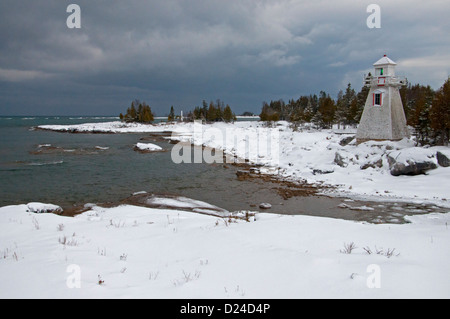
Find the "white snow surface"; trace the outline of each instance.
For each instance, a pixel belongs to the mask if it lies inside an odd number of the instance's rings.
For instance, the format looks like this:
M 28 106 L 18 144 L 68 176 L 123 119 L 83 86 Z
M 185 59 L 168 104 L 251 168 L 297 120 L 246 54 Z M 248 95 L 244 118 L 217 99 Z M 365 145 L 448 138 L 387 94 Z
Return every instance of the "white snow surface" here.
M 411 223 L 400 225 L 378 225 L 320 217 L 279 215 L 262 213 L 256 215 L 255 221 L 247 222 L 242 220 L 231 222 L 221 218 L 182 211 L 126 206 L 111 208 L 92 207 L 89 211 L 75 217 L 64 217 L 53 214 L 37 214 L 28 212 L 27 205 L 0 207 L 0 298 L 289 298 L 450 298 L 450 274 L 448 270 L 450 259 L 448 252 L 450 214 L 433 214 L 409 217 Z M 342 253 L 352 241 L 357 246 L 350 254 Z
M 162 149 L 163 148 L 159 146 L 151 143 L 137 143 L 136 146 L 139 150 L 146 151 L 161 151 Z

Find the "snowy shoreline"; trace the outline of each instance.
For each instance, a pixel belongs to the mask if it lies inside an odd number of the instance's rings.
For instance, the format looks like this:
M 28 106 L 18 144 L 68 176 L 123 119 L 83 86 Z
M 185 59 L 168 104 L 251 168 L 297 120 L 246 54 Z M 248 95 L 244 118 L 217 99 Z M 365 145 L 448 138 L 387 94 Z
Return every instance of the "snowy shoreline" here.
M 292 130 L 287 122 L 278 122 L 275 127 L 267 128 L 261 122 L 249 121 L 230 124 L 218 123 L 200 125 L 200 134 L 195 133 L 195 123 L 162 123 L 151 125 L 118 122 L 90 123 L 75 125 L 40 125 L 38 129 L 72 133 L 166 133 L 172 133 L 171 137 L 162 137 L 175 142 L 179 141 L 221 150 L 229 157 L 248 159 L 250 164 L 258 164 L 266 174 L 276 174 L 278 178 L 296 182 L 305 182 L 327 187 L 325 195 L 340 197 L 348 197 L 359 200 L 382 201 L 393 201 L 432 204 L 448 208 L 450 207 L 450 196 L 448 189 L 450 178 L 450 168 L 438 165 L 435 154 L 440 151 L 450 155 L 450 147 L 439 147 L 421 148 L 415 147 L 412 140 L 376 142 L 372 141 L 356 145 L 355 140 L 342 145 L 342 141 L 354 135 L 354 130 L 306 130 L 298 132 Z M 405 157 L 404 161 L 409 160 L 404 155 L 414 158 L 425 158 L 437 167 L 417 176 L 392 176 L 390 172 L 390 154 L 395 154 L 396 158 Z M 277 154 L 276 158 L 270 154 L 261 154 L 248 148 L 248 144 L 265 134 L 271 138 L 277 138 Z M 213 136 L 219 132 L 219 138 Z

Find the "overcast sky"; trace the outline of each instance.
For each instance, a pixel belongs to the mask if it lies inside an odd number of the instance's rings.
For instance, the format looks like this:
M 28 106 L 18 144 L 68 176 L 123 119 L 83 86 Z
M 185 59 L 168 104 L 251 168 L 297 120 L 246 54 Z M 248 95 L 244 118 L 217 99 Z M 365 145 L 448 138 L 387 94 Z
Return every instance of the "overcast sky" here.
M 0 115 L 115 115 L 126 110 L 134 98 L 146 101 L 157 115 L 167 115 L 172 104 L 176 111 L 192 109 L 204 100 L 208 101 L 219 99 L 229 104 L 237 114 L 247 111 L 259 113 L 262 101 L 297 98 L 301 95 L 319 93 L 322 89 L 333 97 L 350 82 L 357 91 L 361 88 L 363 75 L 372 70 L 372 64 L 385 54 L 398 63 L 397 74 L 406 76 L 411 83 L 429 84 L 437 90 L 450 75 L 450 1 L 446 0 L 379 0 L 316 0 L 312 1 L 238 0 L 67 0 L 1 0 L 0 5 Z M 81 7 L 81 29 L 69 29 L 65 23 L 69 14 L 65 11 L 71 2 Z M 369 15 L 366 10 L 370 3 L 377 3 L 381 9 L 381 29 L 369 29 L 365 23 Z

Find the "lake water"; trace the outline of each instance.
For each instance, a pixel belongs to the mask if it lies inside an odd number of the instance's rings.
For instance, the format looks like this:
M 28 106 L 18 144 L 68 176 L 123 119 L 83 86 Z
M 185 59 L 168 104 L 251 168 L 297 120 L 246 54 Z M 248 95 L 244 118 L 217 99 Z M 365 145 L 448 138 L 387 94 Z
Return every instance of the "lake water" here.
M 174 145 L 160 139 L 154 139 L 147 134 L 70 134 L 30 129 L 39 125 L 58 125 L 113 121 L 118 118 L 106 117 L 0 117 L 0 206 L 37 202 L 52 203 L 67 208 L 88 203 L 117 203 L 137 192 L 144 191 L 151 193 L 183 196 L 207 202 L 230 211 L 241 210 L 259 210 L 259 203 L 268 202 L 272 204 L 272 208 L 266 211 L 273 213 L 314 215 L 374 222 L 402 222 L 405 214 L 425 213 L 443 210 L 436 206 L 392 203 L 366 202 L 349 202 L 344 199 L 319 196 L 295 197 L 285 200 L 275 191 L 280 185 L 257 180 L 238 181 L 236 173 L 239 168 L 230 165 L 214 164 L 176 164 L 171 161 L 170 150 Z M 160 146 L 168 151 L 146 154 L 137 153 L 133 149 L 135 144 L 143 140 Z M 366 205 L 372 209 L 367 212 L 342 207 L 343 203 L 354 207 Z

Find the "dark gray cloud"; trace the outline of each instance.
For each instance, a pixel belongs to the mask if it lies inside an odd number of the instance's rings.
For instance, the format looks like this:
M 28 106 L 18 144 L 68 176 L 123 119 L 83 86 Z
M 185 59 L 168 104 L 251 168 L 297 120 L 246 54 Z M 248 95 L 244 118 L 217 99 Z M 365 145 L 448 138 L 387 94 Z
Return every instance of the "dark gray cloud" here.
M 180 109 L 188 110 L 206 100 L 222 99 L 239 112 L 247 110 L 259 112 L 262 101 L 281 98 L 288 99 L 325 90 L 333 96 L 350 82 L 356 89 L 360 89 L 362 76 L 372 68 L 372 63 L 385 53 L 398 62 L 398 73 L 406 75 L 411 82 L 429 84 L 437 89 L 450 74 L 450 23 L 446 15 L 450 10 L 449 1 L 377 1 L 381 8 L 381 29 L 369 29 L 366 25 L 367 16 L 366 7 L 374 1 L 336 0 L 305 1 L 285 0 L 273 1 L 257 0 L 227 1 L 222 0 L 102 1 L 73 0 L 69 1 L 43 1 L 5 0 L 0 3 L 0 114 L 118 114 L 135 98 L 147 101 L 160 116 L 167 113 L 171 104 Z M 66 25 L 66 8 L 71 2 L 81 6 L 81 29 L 68 29 Z

